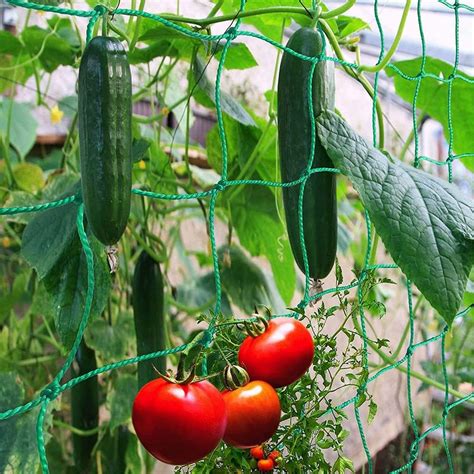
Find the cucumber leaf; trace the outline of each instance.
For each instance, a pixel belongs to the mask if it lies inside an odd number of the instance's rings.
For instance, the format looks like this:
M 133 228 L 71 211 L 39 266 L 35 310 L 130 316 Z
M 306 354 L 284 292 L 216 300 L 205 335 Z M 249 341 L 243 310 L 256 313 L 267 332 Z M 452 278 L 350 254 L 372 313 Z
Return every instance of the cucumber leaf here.
M 4 137 L 8 135 L 10 140 L 10 144 L 14 147 L 21 157 L 25 157 L 34 145 L 36 138 L 36 132 L 38 124 L 31 112 L 33 107 L 29 104 L 25 103 L 21 103 L 7 99 L 0 99 L 0 137 Z
M 245 43 L 239 43 L 233 42 L 230 46 L 227 53 L 224 65 L 225 68 L 230 70 L 235 69 L 241 70 L 251 68 L 258 65 L 258 63 Z M 224 44 L 222 43 L 213 42 L 211 49 L 216 52 L 214 57 L 218 60 L 220 60 Z
M 219 248 L 218 253 L 222 287 L 233 303 L 249 315 L 254 312 L 255 306 L 264 305 L 277 309 L 281 307 L 281 301 L 278 294 L 271 287 L 270 281 L 260 267 L 255 264 L 240 248 L 234 245 L 226 245 Z
M 465 104 L 474 104 L 474 87 L 469 83 L 457 77 L 452 83 L 452 103 L 451 114 L 454 133 L 453 138 L 453 149 L 456 154 L 470 153 L 474 152 L 474 135 L 472 131 L 472 124 L 474 120 L 474 108 Z M 419 111 L 427 114 L 442 125 L 446 140 L 449 140 L 448 109 L 448 84 L 439 81 L 433 77 L 425 77 L 421 83 L 417 98 L 416 106 Z M 393 67 L 394 66 L 407 75 L 415 76 L 421 71 L 422 57 L 396 62 L 386 69 L 387 76 L 394 78 L 395 91 L 402 99 L 411 104 L 415 95 L 417 81 L 408 80 L 399 75 Z M 447 79 L 454 70 L 454 66 L 439 59 L 427 56 L 424 68 L 426 73 L 430 73 L 437 77 Z M 474 162 L 470 156 L 461 160 L 469 170 L 474 171 Z M 474 78 L 458 70 L 457 75 L 473 80 Z
M 231 96 L 225 92 L 221 90 L 221 105 L 223 112 L 224 112 L 239 122 L 245 125 L 251 125 L 255 126 L 255 123 L 253 119 L 245 109 Z M 206 95 L 212 103 L 215 103 L 215 83 L 209 79 L 206 73 L 206 67 L 204 62 L 200 57 L 196 57 L 192 68 L 195 79 L 198 85 L 198 89 Z M 202 104 L 207 106 L 210 104 L 206 103 Z
M 317 118 L 319 138 L 336 166 L 349 178 L 360 195 L 379 234 L 395 262 L 445 320 L 450 326 L 460 306 L 469 274 L 474 262 L 474 204 L 461 194 L 456 187 L 425 172 L 406 165 L 398 161 L 390 162 L 386 155 L 369 144 L 361 137 L 342 119 L 334 113 L 326 111 Z
M 230 201 L 231 218 L 236 230 L 240 243 L 249 251 L 252 256 L 266 256 L 271 266 L 276 286 L 285 304 L 289 304 L 293 296 L 296 285 L 296 274 L 294 260 L 285 228 L 278 215 L 273 192 L 269 189 L 262 186 L 249 186 Z
M 62 342 L 67 349 L 72 348 L 83 314 L 87 291 L 87 268 L 86 259 L 78 235 L 64 256 L 43 280 L 47 291 L 50 295 L 52 308 L 54 315 L 56 329 Z M 88 236 L 94 255 L 94 272 L 95 278 L 94 295 L 91 313 L 91 318 L 98 316 L 103 312 L 107 303 L 111 285 L 110 274 L 104 257 L 103 247 L 94 237 Z

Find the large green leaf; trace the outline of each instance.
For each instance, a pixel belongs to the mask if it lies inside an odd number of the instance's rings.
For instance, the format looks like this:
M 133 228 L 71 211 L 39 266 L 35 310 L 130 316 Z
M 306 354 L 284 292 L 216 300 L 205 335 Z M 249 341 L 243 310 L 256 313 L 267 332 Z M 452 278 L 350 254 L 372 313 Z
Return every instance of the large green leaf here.
M 289 304 L 293 295 L 296 283 L 296 276 L 293 259 L 286 232 L 277 212 L 275 192 L 270 189 L 258 186 L 249 186 L 235 197 L 230 201 L 231 217 L 241 244 L 249 251 L 252 256 L 265 256 L 271 264 L 276 285 L 285 303 Z M 236 165 L 240 168 L 244 168 L 258 143 L 258 155 L 254 156 L 255 160 L 254 173 L 248 174 L 249 178 L 272 180 L 278 179 L 275 174 L 277 163 L 275 142 L 276 138 L 276 129 L 274 125 L 269 126 L 263 119 L 256 118 L 256 122 L 259 128 L 245 126 L 228 117 L 224 117 L 224 125 L 226 133 L 229 169 L 233 169 Z M 222 152 L 217 125 L 209 133 L 206 140 L 208 160 L 212 167 L 220 173 L 222 169 Z M 262 129 L 266 131 L 262 139 Z M 269 234 L 275 237 L 269 239 Z
M 198 308 L 203 312 L 214 308 L 216 301 L 216 291 L 214 273 L 212 272 L 203 275 L 197 278 L 193 278 L 184 282 L 179 286 L 177 287 L 176 296 L 176 300 L 180 303 L 192 308 Z M 221 313 L 227 316 L 231 316 L 232 312 L 227 294 L 223 293 L 221 300 Z
M 30 151 L 34 144 L 36 139 L 36 135 L 37 123 L 31 113 L 31 108 L 30 104 L 14 102 L 8 99 L 0 99 L 0 136 L 4 136 L 9 135 L 10 143 L 23 158 Z
M 279 305 L 273 298 L 271 289 L 268 283 L 265 275 L 261 269 L 247 257 L 241 249 L 235 246 L 223 246 L 218 251 L 220 268 L 220 272 L 222 287 L 229 296 L 234 304 L 242 309 L 249 315 L 254 312 L 255 305 L 267 305 L 275 308 Z
M 253 118 L 248 113 L 233 97 L 221 90 L 221 105 L 223 112 L 224 112 L 239 122 L 245 125 L 255 125 Z M 193 70 L 194 76 L 200 90 L 215 104 L 215 82 L 210 80 L 206 74 L 205 69 L 205 64 L 201 58 L 197 57 L 193 64 Z
M 348 176 L 359 193 L 385 246 L 407 277 L 414 282 L 427 299 L 450 325 L 460 306 L 469 273 L 474 262 L 474 204 L 461 194 L 455 186 L 432 176 L 424 171 L 397 162 L 391 163 L 385 154 L 376 149 L 355 133 L 345 121 L 333 112 L 325 112 L 317 118 L 319 136 L 335 165 Z
M 4 54 L 17 55 L 21 51 L 22 45 L 18 38 L 11 33 L 6 31 L 0 30 L 0 54 Z
M 471 130 L 474 122 L 474 86 L 459 78 L 452 81 L 452 106 L 451 110 L 453 130 L 453 149 L 456 154 L 474 153 L 474 135 Z M 422 80 L 417 99 L 417 109 L 438 121 L 443 127 L 445 137 L 449 141 L 448 87 L 448 83 L 443 83 L 432 77 L 426 77 Z M 386 70 L 387 76 L 393 76 L 396 93 L 407 102 L 412 103 L 414 96 L 417 82 L 405 79 L 389 66 Z M 437 77 L 446 79 L 453 73 L 453 65 L 432 57 L 427 57 L 424 69 L 426 73 L 430 73 Z M 410 60 L 395 62 L 394 66 L 398 67 L 403 73 L 412 76 L 417 76 L 421 69 L 422 57 Z M 474 162 L 471 157 L 462 160 L 464 165 L 474 172 Z M 474 81 L 474 77 L 457 70 L 458 75 Z
M 115 361 L 124 357 L 128 349 L 133 342 L 135 334 L 131 315 L 126 313 L 121 313 L 115 323 L 111 324 L 103 318 L 99 318 L 93 321 L 89 324 L 88 329 L 85 334 L 85 338 L 88 346 L 96 351 L 101 358 L 108 361 Z
M 31 163 L 26 162 L 22 162 L 17 164 L 13 169 L 13 173 L 16 183 L 21 190 L 31 193 L 36 193 L 43 188 L 45 180 L 44 178 L 42 169 L 38 165 Z
M 262 186 L 249 186 L 234 198 L 230 202 L 232 222 L 235 227 L 240 243 L 249 251 L 252 256 L 265 256 L 271 265 L 276 285 L 285 303 L 289 304 L 294 293 L 296 282 L 296 275 L 293 257 L 285 228 L 278 216 L 275 204 L 275 196 L 269 189 Z
M 135 395 L 137 394 L 137 378 L 128 374 L 122 374 L 114 380 L 113 389 L 108 393 L 107 400 L 107 404 L 110 410 L 110 419 L 109 424 L 110 430 L 113 430 L 122 424 L 126 424 L 130 419 L 131 413 L 131 409 Z
M 237 43 L 233 42 L 229 47 L 224 65 L 225 69 L 239 69 L 241 70 L 251 68 L 258 65 L 258 64 L 251 52 L 245 43 Z M 211 46 L 213 52 L 215 50 L 215 58 L 220 61 L 223 45 L 221 41 L 216 48 L 217 42 Z
M 50 30 L 43 29 L 37 26 L 30 26 L 23 30 L 21 36 L 26 48 L 32 57 L 37 57 L 46 72 L 53 72 L 59 65 L 73 65 L 77 52 L 75 47 L 57 33 Z
M 0 412 L 13 408 L 18 405 L 22 404 L 23 400 L 23 388 L 13 373 L 0 373 Z M 0 422 L 0 438 L 2 441 L 0 444 L 0 472 L 4 472 L 8 465 L 9 458 L 18 433 L 16 426 L 19 418 L 14 417 Z
M 77 204 L 70 204 L 38 213 L 29 223 L 25 229 L 22 238 L 22 254 L 31 267 L 36 270 L 40 279 L 44 278 L 58 263 L 77 237 L 76 223 L 77 211 Z M 75 185 L 68 194 L 73 194 L 78 188 L 78 184 Z
M 232 167 L 236 163 L 243 165 L 247 160 L 255 147 L 261 134 L 260 130 L 255 127 L 245 126 L 227 116 L 224 116 L 224 125 L 227 148 L 227 157 L 228 167 Z M 222 148 L 217 123 L 209 132 L 206 137 L 207 158 L 209 163 L 218 173 L 222 173 Z
M 54 313 L 56 329 L 63 344 L 68 348 L 72 347 L 82 318 L 86 299 L 88 280 L 86 259 L 78 237 L 76 237 L 64 255 L 44 279 L 44 284 L 51 298 L 51 303 Z M 111 279 L 107 263 L 104 254 L 104 247 L 93 237 L 89 235 L 89 240 L 94 253 L 94 273 L 95 279 L 94 296 L 91 314 L 92 318 L 101 314 L 106 307 L 111 285 Z
M 25 414 L 0 421 L 0 472 L 11 473 L 32 473 L 37 472 L 39 465 L 39 461 L 37 453 L 37 440 L 35 427 L 38 414 L 38 408 L 30 411 Z M 24 403 L 24 389 L 20 378 L 13 373 L 9 372 L 5 373 L 0 373 L 0 412 L 13 408 Z M 48 413 L 47 418 L 49 424 L 50 416 Z

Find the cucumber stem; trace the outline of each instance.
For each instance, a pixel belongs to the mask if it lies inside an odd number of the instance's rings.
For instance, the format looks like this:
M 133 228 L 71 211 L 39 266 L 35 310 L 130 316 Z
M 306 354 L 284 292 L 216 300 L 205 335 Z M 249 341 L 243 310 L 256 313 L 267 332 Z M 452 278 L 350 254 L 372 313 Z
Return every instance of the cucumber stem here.
M 365 71 L 375 73 L 380 71 L 388 64 L 390 60 L 393 56 L 397 49 L 403 34 L 407 18 L 410 8 L 411 4 L 411 0 L 407 0 L 400 21 L 399 27 L 396 34 L 393 42 L 390 48 L 387 52 L 383 59 L 377 64 L 373 66 L 363 65 L 359 66 L 359 72 Z
M 321 19 L 319 23 L 324 33 L 328 39 L 338 59 L 342 61 L 346 61 L 336 38 L 329 25 L 325 20 Z M 373 88 L 362 72 L 354 72 L 350 66 L 342 65 L 347 74 L 359 82 L 365 89 L 372 99 L 374 98 L 374 90 Z M 378 128 L 378 148 L 383 149 L 384 145 L 384 137 L 385 133 L 383 116 L 383 112 L 379 100 L 376 101 L 376 109 Z

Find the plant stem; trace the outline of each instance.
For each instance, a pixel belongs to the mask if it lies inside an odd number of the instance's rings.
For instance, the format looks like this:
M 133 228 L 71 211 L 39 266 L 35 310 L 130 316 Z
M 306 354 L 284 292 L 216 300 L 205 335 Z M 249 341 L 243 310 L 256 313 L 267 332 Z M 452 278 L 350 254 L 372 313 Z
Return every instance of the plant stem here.
M 403 34 L 407 18 L 411 5 L 411 0 L 407 0 L 400 20 L 399 27 L 392 44 L 390 48 L 387 52 L 382 61 L 376 65 L 372 66 L 362 65 L 359 67 L 359 71 L 373 72 L 373 73 L 381 71 L 389 62 L 393 56 L 397 49 Z
M 260 8 L 239 12 L 234 12 L 230 14 L 219 16 L 214 16 L 224 1 L 219 1 L 214 7 L 207 18 L 196 18 L 184 17 L 172 14 L 162 14 L 161 17 L 174 22 L 181 23 L 189 23 L 204 27 L 213 24 L 236 19 L 269 14 L 294 14 L 306 16 L 309 14 L 313 17 L 317 14 L 317 10 L 309 9 L 301 7 L 279 6 Z M 339 7 L 333 10 L 321 13 L 319 19 L 328 19 L 333 18 L 349 10 L 356 2 L 356 0 L 349 0 Z
M 134 49 L 138 40 L 138 39 L 142 17 L 138 17 L 135 22 L 134 29 L 135 27 L 134 32 L 129 48 L 129 52 L 132 52 Z M 146 0 L 140 0 L 140 4 L 139 5 L 138 10 L 143 11 L 145 7 Z
M 114 32 L 120 37 L 126 41 L 128 45 L 130 42 L 131 41 L 126 32 L 123 31 L 115 25 L 114 25 L 112 21 L 107 18 L 107 24 L 108 28 Z
M 224 0 L 218 0 L 214 6 L 209 13 L 207 18 L 213 18 L 219 10 L 223 4 L 224 2 Z
M 131 225 L 129 229 L 132 235 L 143 248 L 145 250 L 146 250 L 149 255 L 158 262 L 162 262 L 166 260 L 166 256 L 160 255 L 155 252 L 154 251 L 139 234 L 139 233 L 135 231 Z
M 10 160 L 9 149 L 9 148 L 0 135 L 0 150 L 2 153 L 5 161 L 7 173 L 6 174 L 9 187 L 9 191 L 15 181 L 11 164 Z
M 308 16 L 308 12 L 314 14 L 313 10 L 300 7 L 277 6 L 275 7 L 269 7 L 240 12 L 235 12 L 230 14 L 214 17 L 202 18 L 202 19 L 178 16 L 171 14 L 162 14 L 161 17 L 174 22 L 181 23 L 188 23 L 197 25 L 202 27 L 221 22 L 234 20 L 238 18 L 243 18 L 268 14 L 283 14 L 287 13 Z
M 99 427 L 96 427 L 89 430 L 82 430 L 75 427 L 69 424 L 59 420 L 53 420 L 53 425 L 56 426 L 67 429 L 73 433 L 79 436 L 90 436 L 99 432 Z
M 325 12 L 321 13 L 320 18 L 327 19 L 333 18 L 344 13 L 354 6 L 356 4 L 356 0 L 347 0 L 344 4 L 332 10 Z
M 326 21 L 320 19 L 320 24 L 334 51 L 338 59 L 342 61 L 346 61 L 339 45 L 337 39 Z M 341 65 L 347 74 L 359 82 L 365 89 L 372 99 L 374 98 L 374 89 L 362 73 L 353 71 L 351 67 L 345 65 Z M 383 112 L 379 100 L 377 100 L 376 105 L 377 122 L 378 122 L 379 139 L 378 148 L 384 148 L 384 127 Z

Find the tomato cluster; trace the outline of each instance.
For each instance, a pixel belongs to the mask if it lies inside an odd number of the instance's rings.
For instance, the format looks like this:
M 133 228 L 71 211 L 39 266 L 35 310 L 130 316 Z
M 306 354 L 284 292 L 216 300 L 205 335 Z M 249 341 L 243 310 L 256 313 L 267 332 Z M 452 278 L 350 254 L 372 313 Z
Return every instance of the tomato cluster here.
M 266 458 L 265 453 L 263 446 L 259 445 L 250 449 L 250 453 L 251 457 L 257 460 L 257 467 L 259 471 L 264 472 L 268 472 L 273 470 L 282 460 L 282 456 L 280 452 L 276 450 L 270 452 Z
M 146 384 L 137 394 L 132 409 L 132 420 L 137 436 L 145 448 L 156 458 L 165 463 L 177 465 L 190 464 L 203 458 L 215 449 L 221 440 L 229 445 L 240 448 L 252 448 L 251 453 L 258 462 L 257 466 L 260 471 L 272 471 L 281 453 L 274 451 L 266 458 L 261 444 L 273 436 L 279 425 L 281 414 L 280 401 L 275 388 L 286 386 L 298 380 L 311 365 L 314 349 L 312 336 L 302 323 L 294 319 L 281 317 L 265 321 L 259 327 L 255 325 L 240 347 L 238 358 L 241 366 L 228 366 L 225 373 L 226 389 L 221 392 L 208 381 L 192 379 L 181 382 L 163 376 Z

